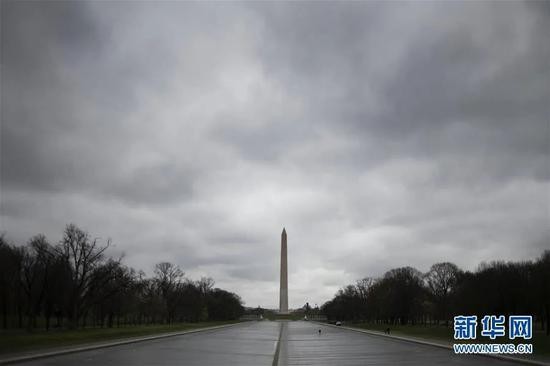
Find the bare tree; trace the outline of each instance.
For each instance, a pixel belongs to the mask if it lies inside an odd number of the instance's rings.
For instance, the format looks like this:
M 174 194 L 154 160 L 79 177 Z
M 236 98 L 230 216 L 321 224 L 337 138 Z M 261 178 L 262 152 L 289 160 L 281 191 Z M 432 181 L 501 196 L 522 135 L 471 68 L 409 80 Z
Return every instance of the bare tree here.
M 23 328 L 25 324 L 29 330 L 37 327 L 36 320 L 39 316 L 44 316 L 46 329 L 49 329 L 51 316 L 57 319 L 55 327 L 62 328 L 66 319 L 70 328 L 84 327 L 88 324 L 104 326 L 106 320 L 109 327 L 133 324 L 184 321 L 230 320 L 238 318 L 243 310 L 240 298 L 236 295 L 220 289 L 213 289 L 214 280 L 205 276 L 197 281 L 184 278 L 184 273 L 178 266 L 167 262 L 156 265 L 154 278 L 145 278 L 145 274 L 121 264 L 121 259 L 109 258 L 105 252 L 111 242 L 101 244 L 75 225 L 70 223 L 64 230 L 62 240 L 53 248 L 42 234 L 34 236 L 23 246 L 11 244 L 0 232 L 0 322 L 4 328 L 14 327 Z
M 450 296 L 457 282 L 460 270 L 455 264 L 448 262 L 443 262 L 441 263 L 437 263 L 431 266 L 430 270 L 425 275 L 425 279 L 429 290 L 434 300 L 437 307 L 437 314 L 439 314 L 438 321 L 443 317 L 448 327 L 449 319 L 449 306 Z
M 161 262 L 156 265 L 154 270 L 156 282 L 160 290 L 165 304 L 166 314 L 166 319 L 168 323 L 172 322 L 175 309 L 174 307 L 177 301 L 176 289 L 183 279 L 184 273 L 178 266 L 168 262 Z
M 361 299 L 366 300 L 368 296 L 369 292 L 371 288 L 376 282 L 377 280 L 373 278 L 369 277 L 364 277 L 366 278 L 361 279 L 356 282 L 356 288 L 357 292 Z
M 162 262 L 155 265 L 154 273 L 159 286 L 163 292 L 169 291 L 179 282 L 180 282 L 184 275 L 184 273 L 178 266 L 168 262 Z
M 39 262 L 39 258 L 34 251 L 34 247 L 40 247 L 47 241 L 43 235 L 37 235 L 29 240 L 28 246 L 21 248 L 22 259 L 21 262 L 21 286 L 24 291 L 26 299 L 27 329 L 30 331 L 32 329 L 41 300 L 42 291 L 40 289 L 45 277 Z
M 3 233 L 0 236 L 0 299 L 2 306 L 3 328 L 7 329 L 9 316 L 14 314 L 16 308 L 19 321 L 19 327 L 22 328 L 22 320 L 21 303 L 20 299 L 21 295 L 20 290 L 20 273 L 22 257 L 21 255 L 21 251 L 13 247 L 7 240 Z
M 82 314 L 86 299 L 90 295 L 89 293 L 92 283 L 92 276 L 96 268 L 103 262 L 105 250 L 110 246 L 110 240 L 107 241 L 106 245 L 100 246 L 97 239 L 91 240 L 88 233 L 82 230 L 73 224 L 68 224 L 64 232 L 64 235 L 60 244 L 57 248 L 58 253 L 70 268 L 71 276 L 70 307 L 69 312 L 71 323 L 71 327 L 76 328 Z
M 208 277 L 201 277 L 201 279 L 197 282 L 197 286 L 199 289 L 202 295 L 205 296 L 213 289 L 215 282 L 212 278 Z

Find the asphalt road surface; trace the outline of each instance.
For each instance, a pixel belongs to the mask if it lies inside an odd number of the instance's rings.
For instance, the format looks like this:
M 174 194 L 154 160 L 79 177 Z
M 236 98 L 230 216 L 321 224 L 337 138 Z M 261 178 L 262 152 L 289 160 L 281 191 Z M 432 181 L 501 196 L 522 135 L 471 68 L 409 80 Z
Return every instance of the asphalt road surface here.
M 277 322 L 263 321 L 245 323 L 232 327 L 137 343 L 40 359 L 25 363 L 25 365 L 103 365 L 107 366 L 124 365 L 207 365 L 211 366 L 224 365 L 256 366 L 293 365 L 425 365 L 468 365 L 509 366 L 518 364 L 484 357 L 455 355 L 452 351 L 440 348 L 384 338 L 332 327 L 322 326 L 308 322 Z
M 412 366 L 433 365 L 446 365 L 505 366 L 518 365 L 517 363 L 507 362 L 492 358 L 477 356 L 456 355 L 450 350 L 432 346 L 403 341 L 332 327 L 321 327 L 314 323 L 302 322 L 288 322 L 282 327 L 281 342 L 279 356 L 279 365 L 335 365 L 375 365 L 379 366 L 402 365 Z M 322 332 L 318 333 L 319 327 Z

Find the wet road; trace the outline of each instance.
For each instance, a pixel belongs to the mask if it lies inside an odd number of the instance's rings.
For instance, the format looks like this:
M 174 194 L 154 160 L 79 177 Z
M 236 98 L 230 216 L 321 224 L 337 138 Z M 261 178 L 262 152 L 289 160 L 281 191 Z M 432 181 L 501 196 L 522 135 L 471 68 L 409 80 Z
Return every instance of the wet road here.
M 439 365 L 510 366 L 519 364 L 486 357 L 474 356 L 456 355 L 450 350 L 377 336 L 333 327 L 319 326 L 313 323 L 303 322 L 287 322 L 282 328 L 281 341 L 278 365 L 343 365 L 347 366 L 358 365 L 377 365 L 381 366 L 402 365 Z M 322 330 L 321 334 L 317 333 L 319 328 Z
M 455 355 L 450 350 L 384 338 L 307 322 L 274 322 L 265 321 L 246 323 L 226 328 L 143 342 L 41 359 L 23 364 L 28 365 L 107 365 L 242 365 L 266 366 L 281 365 L 440 365 L 468 365 L 509 366 L 517 364 L 484 357 Z M 318 333 L 318 328 L 322 328 L 322 334 Z
M 41 359 L 23 364 L 26 365 L 42 365 L 83 366 L 96 365 L 100 366 L 159 365 L 202 365 L 232 365 L 255 366 L 272 365 L 279 334 L 279 322 L 252 322 L 217 330 L 192 333 L 185 335 L 94 350 Z

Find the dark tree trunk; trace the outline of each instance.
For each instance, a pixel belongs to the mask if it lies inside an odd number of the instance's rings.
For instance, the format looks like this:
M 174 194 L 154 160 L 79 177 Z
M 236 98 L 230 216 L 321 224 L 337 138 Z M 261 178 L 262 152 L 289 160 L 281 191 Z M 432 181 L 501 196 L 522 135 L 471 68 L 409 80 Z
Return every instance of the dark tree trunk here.
M 33 318 L 32 314 L 29 312 L 27 315 L 27 331 L 31 331 L 32 330 Z
M 18 308 L 18 328 L 23 328 L 23 311 L 21 306 L 20 305 L 16 308 Z
M 4 298 L 2 309 L 3 317 L 3 328 L 6 329 L 7 329 L 7 300 L 8 299 Z
M 550 334 L 550 304 L 546 303 L 548 304 L 545 304 L 545 308 L 546 326 L 546 335 L 549 336 Z
M 49 311 L 46 311 L 45 318 L 46 331 L 49 331 L 50 325 L 50 317 L 51 315 Z

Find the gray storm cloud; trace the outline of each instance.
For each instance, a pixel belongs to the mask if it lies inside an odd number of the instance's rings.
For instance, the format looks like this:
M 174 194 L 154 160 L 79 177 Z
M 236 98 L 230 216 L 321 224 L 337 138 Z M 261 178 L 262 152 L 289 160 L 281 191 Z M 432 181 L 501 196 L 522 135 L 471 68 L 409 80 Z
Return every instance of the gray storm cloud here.
M 411 265 L 425 271 L 433 262 L 452 260 L 465 269 L 474 269 L 480 261 L 531 259 L 549 247 L 550 60 L 550 5 L 545 2 L 468 3 L 396 2 L 243 3 L 117 2 L 27 2 L 2 1 L 1 188 L 0 194 L 1 232 L 20 245 L 35 233 L 45 233 L 52 242 L 59 240 L 64 225 L 73 221 L 100 238 L 113 238 L 112 254 L 124 253 L 127 264 L 149 272 L 157 261 L 175 261 L 190 277 L 211 276 L 223 287 L 240 293 L 248 306 L 277 304 L 279 234 L 285 225 L 289 236 L 289 298 L 291 307 L 325 302 L 339 287 L 365 276 L 376 276 L 395 266 Z

